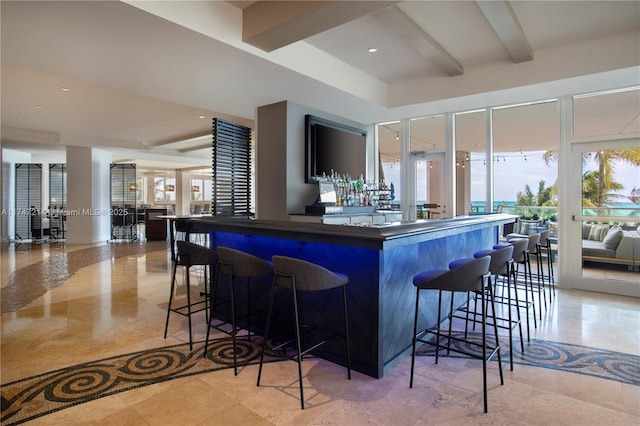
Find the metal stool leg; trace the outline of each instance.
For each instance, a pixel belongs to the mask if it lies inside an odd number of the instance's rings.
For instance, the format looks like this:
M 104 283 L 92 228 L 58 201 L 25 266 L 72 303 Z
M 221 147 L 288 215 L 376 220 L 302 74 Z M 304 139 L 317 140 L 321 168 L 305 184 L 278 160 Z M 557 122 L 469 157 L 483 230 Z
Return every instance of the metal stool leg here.
M 168 337 L 167 336 L 168 325 L 173 301 L 173 296 L 175 288 L 175 282 L 177 270 L 177 262 L 174 262 L 173 267 L 172 278 L 170 290 L 170 295 L 166 319 L 164 334 L 164 338 Z

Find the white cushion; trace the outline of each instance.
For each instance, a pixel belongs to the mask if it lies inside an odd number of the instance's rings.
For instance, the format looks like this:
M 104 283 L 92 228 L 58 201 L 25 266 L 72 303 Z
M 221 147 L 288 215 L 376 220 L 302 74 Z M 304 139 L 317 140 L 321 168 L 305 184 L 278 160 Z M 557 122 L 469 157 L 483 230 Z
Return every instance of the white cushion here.
M 605 224 L 603 225 L 592 225 L 591 228 L 589 235 L 588 240 L 597 241 L 603 241 L 609 229 L 609 225 Z

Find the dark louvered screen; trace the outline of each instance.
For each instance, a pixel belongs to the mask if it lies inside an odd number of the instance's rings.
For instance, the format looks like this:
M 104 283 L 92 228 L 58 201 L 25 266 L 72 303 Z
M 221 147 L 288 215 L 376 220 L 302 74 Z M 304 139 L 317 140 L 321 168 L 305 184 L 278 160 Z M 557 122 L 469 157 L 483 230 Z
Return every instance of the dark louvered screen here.
M 24 164 L 16 163 L 15 168 L 15 240 L 32 239 L 40 239 L 44 238 L 43 224 L 42 197 L 42 164 Z
M 213 133 L 212 190 L 213 197 L 212 204 L 212 214 L 220 216 L 251 216 L 251 151 L 250 147 L 251 129 L 241 125 L 217 118 L 213 118 Z
M 67 171 L 66 164 L 49 164 L 49 205 L 47 210 L 47 214 L 50 222 L 50 234 L 53 239 L 64 239 L 66 228 L 66 218 L 64 214 L 67 204 Z
M 127 164 L 111 164 L 111 210 L 110 208 L 111 219 L 112 239 L 117 240 L 137 240 L 137 220 L 136 195 L 137 191 L 136 164 L 125 163 Z

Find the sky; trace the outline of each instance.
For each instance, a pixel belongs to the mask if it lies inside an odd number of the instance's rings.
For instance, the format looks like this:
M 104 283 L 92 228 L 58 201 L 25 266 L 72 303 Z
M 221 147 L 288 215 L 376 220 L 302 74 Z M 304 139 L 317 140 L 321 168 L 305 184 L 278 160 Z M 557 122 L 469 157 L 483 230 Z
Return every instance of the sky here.
M 522 153 L 508 153 L 495 155 L 494 170 L 494 198 L 495 202 L 507 201 L 517 201 L 517 192 L 524 192 L 527 183 L 532 191 L 536 195 L 540 180 L 544 180 L 547 188 L 551 186 L 557 181 L 557 164 L 546 165 L 542 157 L 545 151 Z M 486 169 L 483 161 L 473 161 L 472 166 L 472 201 L 483 201 L 485 190 Z

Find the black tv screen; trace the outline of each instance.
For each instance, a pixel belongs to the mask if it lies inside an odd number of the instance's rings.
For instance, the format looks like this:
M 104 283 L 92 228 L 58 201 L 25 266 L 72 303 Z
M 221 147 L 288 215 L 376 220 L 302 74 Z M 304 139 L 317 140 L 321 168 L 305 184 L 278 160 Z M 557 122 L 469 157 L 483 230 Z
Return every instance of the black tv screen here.
M 366 131 L 326 120 L 310 115 L 305 115 L 305 121 L 306 183 L 314 183 L 324 176 L 331 176 L 332 171 L 340 175 L 348 175 L 355 179 L 361 175 L 366 178 Z

